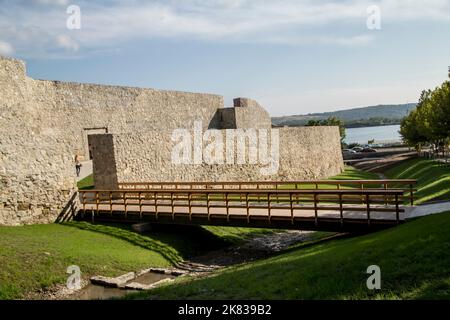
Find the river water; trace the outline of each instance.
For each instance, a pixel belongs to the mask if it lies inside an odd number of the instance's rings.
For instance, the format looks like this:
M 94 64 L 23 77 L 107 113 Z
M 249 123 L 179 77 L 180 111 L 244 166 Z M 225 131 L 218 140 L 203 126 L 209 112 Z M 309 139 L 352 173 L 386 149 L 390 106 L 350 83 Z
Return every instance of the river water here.
M 375 126 L 371 127 L 351 128 L 346 128 L 346 134 L 345 143 L 352 143 L 367 144 L 369 140 L 375 139 L 376 143 L 391 142 L 396 142 L 401 141 L 401 137 L 398 131 L 400 130 L 400 125 L 390 125 L 386 126 Z

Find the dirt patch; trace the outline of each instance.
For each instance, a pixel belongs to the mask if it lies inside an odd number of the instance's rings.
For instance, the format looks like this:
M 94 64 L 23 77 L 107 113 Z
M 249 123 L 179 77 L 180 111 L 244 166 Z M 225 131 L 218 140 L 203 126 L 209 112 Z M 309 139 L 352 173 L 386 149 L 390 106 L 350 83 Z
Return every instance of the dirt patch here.
M 58 284 L 49 288 L 39 290 L 35 292 L 31 292 L 27 294 L 24 298 L 24 300 L 61 300 L 66 299 L 71 296 L 77 293 L 84 288 L 89 285 L 90 281 L 84 278 L 81 282 L 81 288 L 78 290 L 69 289 L 65 284 Z
M 257 237 L 249 239 L 241 245 L 229 247 L 223 249 L 212 251 L 200 256 L 195 257 L 178 265 L 178 268 L 192 272 L 210 272 L 220 268 L 232 265 L 244 263 L 268 257 L 297 243 L 307 241 L 312 232 L 308 231 L 286 231 Z

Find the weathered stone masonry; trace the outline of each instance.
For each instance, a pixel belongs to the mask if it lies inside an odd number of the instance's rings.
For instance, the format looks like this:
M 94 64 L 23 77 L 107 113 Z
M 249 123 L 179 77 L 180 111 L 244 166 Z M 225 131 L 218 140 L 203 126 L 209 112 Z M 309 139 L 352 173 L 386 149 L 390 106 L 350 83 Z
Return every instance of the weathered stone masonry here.
M 270 118 L 266 111 L 251 99 L 236 99 L 234 108 L 223 108 L 223 97 L 216 95 L 124 87 L 36 80 L 26 77 L 25 64 L 20 60 L 0 58 L 0 224 L 12 225 L 53 222 L 76 191 L 74 167 L 74 154 L 88 157 L 88 135 L 95 133 L 109 133 L 93 140 L 103 139 L 93 147 L 95 180 L 101 183 L 101 179 L 110 179 L 106 183 L 131 179 L 164 179 L 189 180 L 237 178 L 252 179 L 251 168 L 239 168 L 217 167 L 192 169 L 188 167 L 170 168 L 157 162 L 157 155 L 163 155 L 171 146 L 160 142 L 167 138 L 150 141 L 144 140 L 178 128 L 192 127 L 194 121 L 201 121 L 205 128 L 270 128 Z M 330 128 L 313 128 L 292 132 L 294 139 L 297 134 L 296 145 L 289 146 L 296 155 L 289 158 L 282 172 L 284 178 L 318 178 L 334 174 L 342 170 L 342 159 L 339 150 L 337 130 Z M 100 162 L 102 147 L 113 152 L 106 156 L 107 162 Z M 307 135 L 309 139 L 307 145 L 300 146 Z M 313 147 L 318 142 L 323 150 Z M 143 153 L 148 161 L 143 163 Z M 290 162 L 294 167 L 288 168 Z M 138 173 L 142 168 L 145 172 Z
M 272 175 L 261 174 L 260 169 L 269 166 L 260 164 L 236 164 L 231 165 L 223 164 L 216 165 L 200 164 L 172 164 L 171 159 L 171 153 L 175 143 L 171 138 L 171 132 L 163 130 L 121 134 L 95 135 L 90 136 L 94 150 L 94 171 L 96 187 L 103 189 L 116 188 L 118 182 L 179 181 L 244 181 L 291 180 L 325 178 L 339 173 L 342 168 L 342 155 L 339 147 L 340 143 L 338 127 L 303 127 L 299 128 L 279 128 L 279 167 L 277 173 Z M 225 130 L 220 130 L 225 141 Z M 108 162 L 108 166 L 103 165 Z

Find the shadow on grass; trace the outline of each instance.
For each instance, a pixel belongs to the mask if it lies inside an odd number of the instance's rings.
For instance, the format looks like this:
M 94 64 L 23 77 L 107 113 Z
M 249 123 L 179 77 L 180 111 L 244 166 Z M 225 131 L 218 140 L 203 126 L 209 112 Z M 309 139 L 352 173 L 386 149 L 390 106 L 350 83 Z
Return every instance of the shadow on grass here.
M 387 175 L 393 178 L 404 178 L 417 179 L 417 188 L 418 190 L 415 194 L 418 203 L 434 200 L 446 200 L 450 199 L 450 166 L 429 160 L 417 158 L 418 159 L 408 160 L 403 162 L 397 167 L 395 167 L 388 171 Z
M 200 227 L 194 226 L 160 225 L 152 225 L 152 230 L 144 233 L 138 233 L 132 230 L 130 225 L 106 223 L 69 222 L 63 224 L 68 226 L 109 235 L 128 242 L 134 245 L 156 252 L 160 254 L 171 263 L 175 264 L 189 257 L 208 251 L 228 246 L 230 242 L 216 236 L 212 233 Z

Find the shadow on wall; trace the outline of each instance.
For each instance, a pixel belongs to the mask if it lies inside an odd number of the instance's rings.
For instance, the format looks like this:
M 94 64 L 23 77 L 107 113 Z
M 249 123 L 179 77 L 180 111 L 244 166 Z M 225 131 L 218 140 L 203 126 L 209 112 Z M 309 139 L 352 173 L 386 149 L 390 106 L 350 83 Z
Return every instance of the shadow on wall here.
M 74 192 L 72 196 L 65 206 L 61 211 L 55 221 L 56 223 L 65 222 L 73 219 L 77 213 L 79 201 L 78 200 L 78 192 Z
M 208 128 L 209 130 L 214 129 L 237 129 L 236 122 L 236 117 L 234 108 L 222 108 L 224 109 L 219 109 L 215 112 L 211 121 L 209 124 Z

